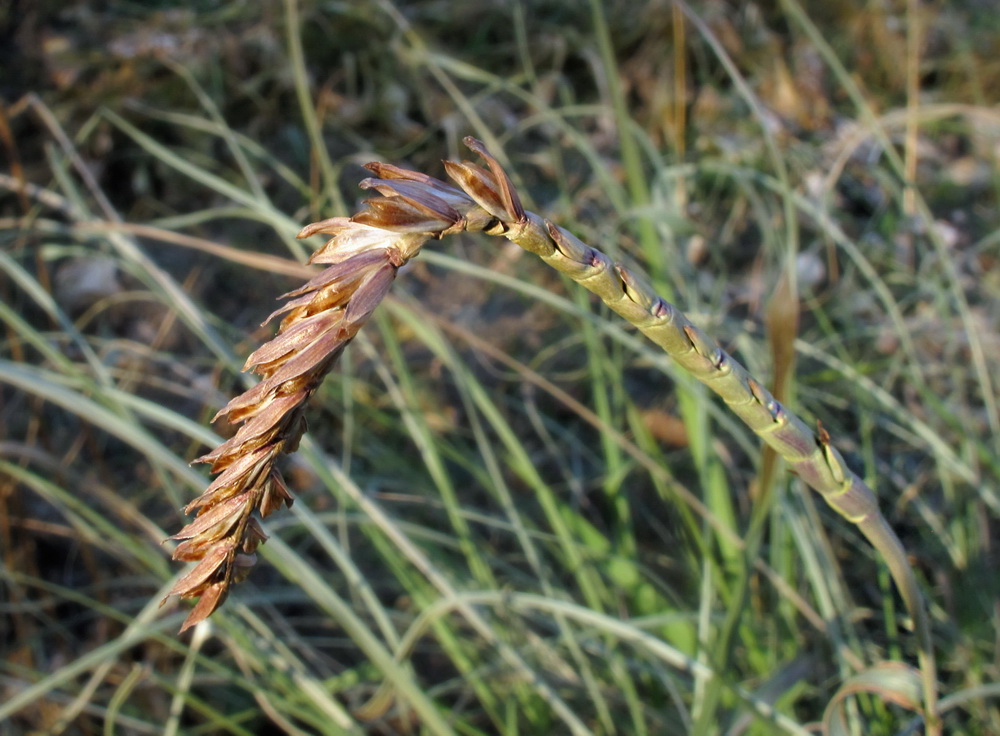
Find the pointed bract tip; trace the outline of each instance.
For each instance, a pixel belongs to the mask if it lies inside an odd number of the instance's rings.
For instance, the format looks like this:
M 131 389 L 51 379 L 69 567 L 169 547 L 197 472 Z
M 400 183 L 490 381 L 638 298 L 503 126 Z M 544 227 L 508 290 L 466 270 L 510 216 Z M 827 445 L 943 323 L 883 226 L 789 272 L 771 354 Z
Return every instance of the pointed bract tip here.
M 488 150 L 483 142 L 473 136 L 467 136 L 463 138 L 463 143 L 471 150 L 485 157 L 490 156 Z
M 341 217 L 334 217 L 307 225 L 300 230 L 296 237 L 299 239 L 306 238 L 318 233 L 327 234 L 335 234 L 340 231 L 349 220 L 349 218 Z

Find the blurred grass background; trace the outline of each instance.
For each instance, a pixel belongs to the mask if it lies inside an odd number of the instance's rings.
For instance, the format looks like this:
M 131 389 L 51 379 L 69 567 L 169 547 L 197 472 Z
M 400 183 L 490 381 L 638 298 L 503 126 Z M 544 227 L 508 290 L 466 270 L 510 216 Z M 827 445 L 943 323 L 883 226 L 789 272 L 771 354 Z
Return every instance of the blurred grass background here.
M 835 710 L 857 734 L 913 733 L 916 723 L 886 662 L 914 662 L 915 642 L 884 567 L 854 530 L 761 452 L 757 440 L 650 345 L 513 245 L 463 235 L 430 248 L 400 276 L 392 297 L 317 395 L 304 448 L 286 464 L 297 505 L 268 520 L 264 560 L 210 623 L 179 639 L 184 604 L 158 602 L 179 571 L 162 540 L 184 524 L 179 508 L 207 485 L 205 470 L 187 464 L 231 429 L 207 421 L 246 382 L 242 360 L 271 333 L 258 327 L 280 294 L 302 282 L 310 244 L 293 239 L 302 224 L 355 210 L 363 162 L 379 159 L 441 176 L 440 158 L 461 158 L 460 138 L 472 133 L 503 156 L 529 206 L 616 257 L 641 266 L 657 286 L 812 422 L 818 420 L 880 496 L 883 510 L 907 546 L 931 607 L 947 733 L 999 734 L 997 529 L 1000 512 L 1000 243 L 997 162 L 1000 151 L 1000 20 L 990 2 L 847 1 L 808 3 L 536 0 L 495 3 L 383 0 L 154 3 L 14 0 L 0 7 L 0 600 L 0 733 L 757 734 L 813 732 Z M 746 544 L 755 523 L 762 543 Z

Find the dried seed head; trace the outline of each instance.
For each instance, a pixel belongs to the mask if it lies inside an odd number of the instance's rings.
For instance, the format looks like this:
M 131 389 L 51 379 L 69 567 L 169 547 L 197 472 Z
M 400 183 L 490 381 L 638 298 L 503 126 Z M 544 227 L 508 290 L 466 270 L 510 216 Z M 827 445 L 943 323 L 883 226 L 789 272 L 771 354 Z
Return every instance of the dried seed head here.
M 364 180 L 361 186 L 382 195 L 365 201 L 364 208 L 352 217 L 335 217 L 308 225 L 299 234 L 300 239 L 320 233 L 331 237 L 309 260 L 328 267 L 302 286 L 284 295 L 289 301 L 267 318 L 282 317 L 277 337 L 250 354 L 244 367 L 263 378 L 257 385 L 231 401 L 217 415 L 241 426 L 234 435 L 197 461 L 208 463 L 217 476 L 204 493 L 185 507 L 197 517 L 171 539 L 180 541 L 174 552 L 174 559 L 198 562 L 171 590 L 171 595 L 200 599 L 184 622 L 183 630 L 212 614 L 223 602 L 232 584 L 244 578 L 256 559 L 254 552 L 267 538 L 256 517 L 265 517 L 293 500 L 274 463 L 282 453 L 294 452 L 306 427 L 304 407 L 330 368 L 388 292 L 398 270 L 429 239 L 466 229 L 475 231 L 501 227 L 512 233 L 524 231 L 529 220 L 506 173 L 480 142 L 470 138 L 465 142 L 487 162 L 486 169 L 471 163 L 444 163 L 461 190 L 426 175 L 375 162 L 367 167 L 378 177 Z
M 321 233 L 333 236 L 310 260 L 331 265 L 307 283 L 284 296 L 292 299 L 268 318 L 284 314 L 277 337 L 251 354 L 244 368 L 263 377 L 257 385 L 234 399 L 216 415 L 241 425 L 236 433 L 213 451 L 197 459 L 218 475 L 205 492 L 184 509 L 198 516 L 172 538 L 181 542 L 173 552 L 174 559 L 198 563 L 173 586 L 169 595 L 200 599 L 185 620 L 182 631 L 212 614 L 224 601 L 231 585 L 246 577 L 256 558 L 254 551 L 268 538 L 257 520 L 294 501 L 275 465 L 278 456 L 295 450 L 306 427 L 305 405 L 345 347 L 358 332 L 387 293 L 399 268 L 437 230 L 445 230 L 462 221 L 462 216 L 436 193 L 396 192 L 393 198 L 380 199 L 357 217 L 370 222 L 335 217 L 303 228 L 300 237 Z

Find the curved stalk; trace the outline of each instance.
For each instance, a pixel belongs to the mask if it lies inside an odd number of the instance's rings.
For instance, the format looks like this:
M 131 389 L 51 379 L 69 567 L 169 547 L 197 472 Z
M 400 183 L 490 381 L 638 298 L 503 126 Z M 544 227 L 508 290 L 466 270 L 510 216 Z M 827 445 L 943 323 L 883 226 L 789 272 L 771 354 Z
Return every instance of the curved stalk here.
M 198 518 L 173 538 L 187 540 L 175 550 L 174 558 L 200 560 L 200 564 L 174 587 L 172 593 L 201 599 L 185 625 L 204 619 L 221 604 L 230 586 L 252 561 L 252 551 L 266 539 L 253 514 L 264 516 L 292 500 L 273 462 L 278 453 L 294 451 L 305 426 L 302 414 L 305 402 L 389 289 L 399 267 L 417 254 L 426 241 L 463 231 L 503 236 L 585 287 L 662 349 L 693 376 L 714 391 L 741 420 L 790 464 L 790 469 L 863 533 L 885 561 L 916 628 L 927 734 L 938 736 L 941 728 L 937 708 L 936 669 L 928 613 L 902 545 L 882 515 L 873 491 L 847 465 L 821 425 L 815 432 L 779 402 L 745 368 L 634 273 L 556 225 L 524 209 L 509 177 L 480 141 L 467 137 L 464 142 L 486 162 L 488 169 L 469 162 L 443 162 L 459 189 L 427 175 L 376 162 L 367 166 L 376 176 L 360 183 L 383 196 L 367 200 L 363 209 L 351 218 L 334 218 L 305 227 L 299 237 L 322 233 L 334 236 L 310 261 L 330 266 L 302 288 L 285 296 L 296 298 L 274 314 L 286 314 L 277 337 L 254 353 L 246 364 L 266 379 L 219 412 L 244 425 L 235 436 L 201 460 L 212 463 L 218 478 L 188 509 L 198 511 Z
M 928 734 L 941 733 L 934 725 L 937 697 L 936 666 L 928 614 L 902 543 L 881 513 L 873 491 L 846 464 L 821 425 L 815 434 L 803 421 L 780 404 L 746 369 L 672 305 L 658 296 L 625 267 L 612 264 L 608 257 L 547 220 L 539 224 L 528 212 L 528 226 L 501 233 L 508 239 L 541 257 L 548 264 L 588 289 L 667 353 L 690 374 L 715 392 L 744 423 L 789 463 L 791 471 L 822 496 L 828 505 L 856 526 L 883 558 L 912 618 L 918 638 L 918 656 L 923 683 Z M 548 238 L 552 251 L 544 243 L 541 227 Z
M 923 680 L 925 716 L 929 735 L 938 733 L 936 664 L 927 610 L 901 541 L 881 514 L 874 492 L 849 468 L 821 425 L 815 433 L 799 418 L 779 403 L 745 368 L 674 306 L 659 296 L 635 274 L 556 225 L 529 212 L 514 210 L 515 219 L 500 219 L 485 233 L 504 237 L 537 256 L 602 299 L 604 303 L 660 347 L 695 378 L 719 395 L 731 410 L 768 445 L 787 461 L 791 471 L 822 496 L 829 506 L 859 528 L 886 563 L 913 621 L 918 639 L 918 658 Z M 466 144 L 486 159 L 493 173 L 500 179 L 502 171 L 480 142 L 466 138 Z M 508 181 L 498 183 L 498 190 L 513 189 Z M 445 163 L 454 179 L 453 167 Z

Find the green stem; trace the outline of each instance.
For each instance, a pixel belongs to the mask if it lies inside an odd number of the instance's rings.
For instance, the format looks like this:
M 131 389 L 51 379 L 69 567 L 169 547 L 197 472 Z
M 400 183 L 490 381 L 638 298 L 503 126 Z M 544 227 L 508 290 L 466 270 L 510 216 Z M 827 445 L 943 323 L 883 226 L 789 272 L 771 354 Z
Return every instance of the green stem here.
M 781 405 L 746 369 L 685 317 L 682 312 L 656 294 L 627 269 L 613 263 L 605 254 L 587 245 L 569 233 L 529 211 L 522 222 L 502 224 L 487 232 L 505 236 L 600 297 L 609 307 L 641 331 L 697 379 L 716 392 L 742 421 L 790 464 L 792 471 L 822 496 L 831 507 L 857 526 L 885 561 L 914 623 L 918 640 L 918 658 L 923 679 L 925 716 L 928 734 L 941 734 L 937 706 L 936 665 L 927 610 L 901 542 L 880 512 L 875 495 L 859 476 L 850 470 L 822 427 L 815 434 L 804 422 Z

